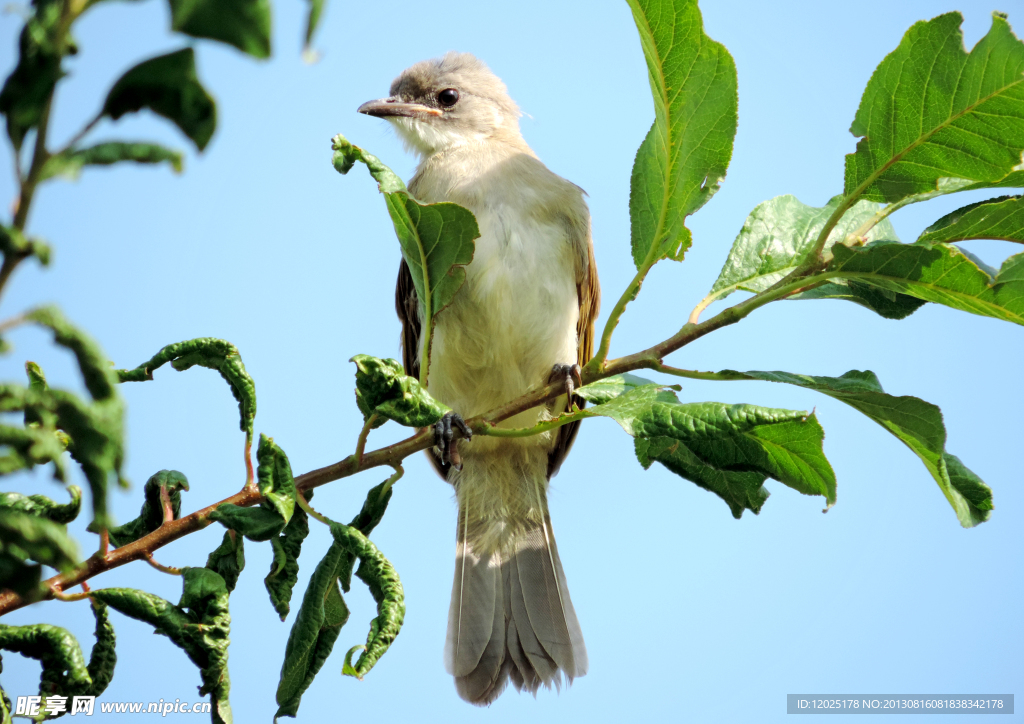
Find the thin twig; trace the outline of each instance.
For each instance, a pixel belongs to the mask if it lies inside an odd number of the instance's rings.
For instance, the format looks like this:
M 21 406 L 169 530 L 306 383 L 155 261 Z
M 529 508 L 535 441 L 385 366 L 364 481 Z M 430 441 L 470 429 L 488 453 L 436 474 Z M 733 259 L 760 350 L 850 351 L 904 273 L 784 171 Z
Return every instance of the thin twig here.
M 182 569 L 163 565 L 156 561 L 152 555 L 153 554 L 146 552 L 143 557 L 153 568 L 167 574 L 180 576 L 182 573 Z
M 366 420 L 358 436 L 356 449 L 354 454 L 357 464 L 361 462 L 367 440 L 369 433 L 373 426 L 379 418 L 378 413 L 373 412 Z
M 297 491 L 296 497 L 296 501 L 300 508 L 308 515 L 314 518 L 325 525 L 330 526 L 331 522 L 330 520 L 313 509 L 306 499 L 304 495 L 301 491 Z

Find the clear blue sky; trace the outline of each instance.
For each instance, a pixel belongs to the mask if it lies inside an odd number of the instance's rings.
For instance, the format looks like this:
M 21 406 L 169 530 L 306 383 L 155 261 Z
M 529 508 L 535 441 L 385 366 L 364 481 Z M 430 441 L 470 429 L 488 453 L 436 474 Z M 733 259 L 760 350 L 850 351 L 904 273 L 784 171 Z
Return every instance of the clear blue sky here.
M 837 506 L 822 516 L 822 502 L 769 481 L 773 495 L 760 514 L 735 521 L 721 500 L 657 466 L 644 472 L 633 457 L 631 440 L 610 420 L 589 420 L 550 494 L 555 532 L 590 656 L 590 673 L 561 694 L 504 695 L 487 711 L 460 702 L 441 661 L 453 565 L 455 507 L 450 490 L 419 456 L 411 460 L 375 540 L 402 576 L 409 606 L 405 626 L 391 650 L 363 682 L 340 676 L 343 652 L 364 639 L 374 604 L 364 588 L 347 597 L 354 612 L 326 666 L 303 700 L 298 721 L 467 722 L 782 721 L 787 693 L 1016 693 L 1023 678 L 1024 498 L 1020 463 L 1024 336 L 1020 327 L 928 305 L 903 322 L 886 321 L 852 303 L 779 302 L 676 353 L 673 364 L 697 369 L 775 369 L 827 375 L 872 368 L 890 393 L 914 395 L 938 404 L 945 413 L 949 448 L 993 487 L 996 507 L 990 523 L 964 531 L 919 459 L 883 429 L 835 400 L 771 383 L 685 383 L 680 397 L 817 410 L 839 483 Z M 201 77 L 218 100 L 220 125 L 204 156 L 189 152 L 184 176 L 149 167 L 86 171 L 78 183 L 56 182 L 41 192 L 29 228 L 55 245 L 53 266 L 21 268 L 3 299 L 3 317 L 36 303 L 55 302 L 100 340 L 118 367 L 135 366 L 165 344 L 203 335 L 234 341 L 258 385 L 257 430 L 274 436 L 298 473 L 339 460 L 353 450 L 361 420 L 353 401 L 353 353 L 398 356 L 399 329 L 391 301 L 399 253 L 381 198 L 362 168 L 343 178 L 331 168 L 329 138 L 341 131 L 408 178 L 415 166 L 385 122 L 356 114 L 359 103 L 385 95 L 393 77 L 413 62 L 455 49 L 477 53 L 503 78 L 522 109 L 524 136 L 550 168 L 588 190 L 606 313 L 632 275 L 627 204 L 630 166 L 654 115 L 640 46 L 626 3 L 546 0 L 330 3 L 316 43 L 323 60 L 309 67 L 298 56 L 305 3 L 275 3 L 274 58 L 261 63 L 214 43 L 196 43 Z M 815 206 L 842 190 L 843 155 L 855 147 L 848 128 L 871 71 L 914 21 L 960 8 L 968 47 L 987 31 L 991 10 L 1003 10 L 1024 31 L 1019 2 L 963 0 L 761 3 L 719 0 L 702 3 L 707 33 L 732 51 L 739 73 L 739 128 L 731 168 L 719 194 L 690 222 L 695 242 L 684 264 L 660 264 L 624 318 L 611 352 L 629 353 L 672 334 L 710 287 L 745 216 L 758 202 L 788 192 Z M 111 497 L 119 521 L 136 516 L 145 479 L 160 468 L 181 469 L 192 483 L 182 508 L 191 511 L 235 492 L 244 480 L 236 404 L 215 372 L 161 370 L 155 382 L 122 387 L 129 408 L 127 473 L 136 487 Z M 64 140 L 95 112 L 112 80 L 137 61 L 186 42 L 169 34 L 165 3 L 101 3 L 77 27 L 81 49 L 57 102 L 53 135 Z M 288 629 L 272 611 L 262 584 L 270 562 L 269 545 L 246 543 L 247 567 L 232 600 L 231 701 L 238 723 L 269 721 Z M 145 626 L 115 614 L 120 664 L 103 701 L 195 700 L 200 677 L 183 653 Z M 70 362 L 36 330 L 9 335 L 17 350 L 0 360 L 4 379 L 20 379 L 25 358 L 40 361 L 54 384 L 79 386 Z M 317 491 L 316 507 L 345 522 L 384 473 L 371 471 Z M 46 603 L 12 614 L 8 623 L 54 622 L 71 628 L 88 648 L 93 624 L 86 604 Z M 100 125 L 96 139 L 155 139 L 186 148 L 178 131 L 148 116 Z M 141 586 L 177 602 L 180 583 L 140 563 L 97 578 L 94 586 Z M 223 533 L 218 525 L 158 552 L 167 565 L 201 565 Z M 893 220 L 904 241 L 969 198 L 960 195 L 902 211 Z M 35 693 L 38 665 L 7 654 L 2 683 L 12 696 Z M 305 545 L 295 605 L 330 537 L 317 525 Z M 0 69 L 13 67 L 19 20 L 0 15 Z M 996 266 L 1014 250 L 1002 242 L 978 242 L 970 249 Z M 24 491 L 63 495 L 43 471 L 22 479 Z M 391 424 L 371 435 L 372 447 L 398 440 L 405 431 Z M 0 173 L 0 200 L 14 198 L 11 172 Z M 74 526 L 88 550 L 96 538 Z

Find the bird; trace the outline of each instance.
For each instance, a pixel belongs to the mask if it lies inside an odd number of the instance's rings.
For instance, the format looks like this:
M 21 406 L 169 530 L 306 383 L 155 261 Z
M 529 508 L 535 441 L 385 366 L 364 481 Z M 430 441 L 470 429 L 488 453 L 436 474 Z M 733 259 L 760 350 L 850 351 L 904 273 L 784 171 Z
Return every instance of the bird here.
M 427 391 L 453 410 L 436 426 L 436 445 L 427 452 L 436 472 L 454 486 L 458 507 L 455 575 L 443 658 L 461 699 L 481 706 L 493 703 L 511 681 L 517 690 L 536 694 L 541 687 L 557 688 L 588 672 L 587 652 L 553 534 L 547 500 L 548 481 L 558 471 L 578 433 L 578 421 L 538 435 L 514 438 L 479 435 L 454 447 L 452 425 L 470 435 L 463 418 L 487 412 L 549 382 L 562 379 L 567 392 L 552 403 L 519 414 L 498 424 L 510 428 L 530 427 L 586 402 L 572 394 L 582 366 L 591 358 L 600 295 L 588 207 L 581 188 L 550 171 L 525 142 L 519 127 L 520 112 L 501 79 L 473 54 L 454 52 L 410 66 L 393 81 L 388 97 L 363 103 L 357 111 L 390 121 L 406 148 L 420 157 L 407 191 L 420 203 L 455 202 L 474 213 L 480 232 L 463 286 L 434 320 Z M 402 325 L 402 354 L 405 373 L 418 379 L 423 361 L 421 312 L 409 267 L 401 262 L 396 289 L 396 309 Z

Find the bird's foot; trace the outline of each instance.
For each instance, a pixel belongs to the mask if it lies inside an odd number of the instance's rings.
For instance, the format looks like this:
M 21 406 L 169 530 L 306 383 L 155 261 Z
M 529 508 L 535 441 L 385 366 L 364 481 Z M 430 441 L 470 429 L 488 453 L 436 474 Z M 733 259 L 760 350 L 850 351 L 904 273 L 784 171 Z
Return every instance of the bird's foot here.
M 457 470 L 462 470 L 462 460 L 457 448 L 457 440 L 454 436 L 453 427 L 461 432 L 463 437 L 468 440 L 472 438 L 472 432 L 461 415 L 450 411 L 434 424 L 434 444 L 440 454 L 442 464 L 449 464 Z
M 573 394 L 577 386 L 582 386 L 581 369 L 580 365 L 576 364 L 555 364 L 548 379 L 548 384 L 556 382 L 562 381 L 568 398 L 568 407 L 570 411 L 574 407 Z

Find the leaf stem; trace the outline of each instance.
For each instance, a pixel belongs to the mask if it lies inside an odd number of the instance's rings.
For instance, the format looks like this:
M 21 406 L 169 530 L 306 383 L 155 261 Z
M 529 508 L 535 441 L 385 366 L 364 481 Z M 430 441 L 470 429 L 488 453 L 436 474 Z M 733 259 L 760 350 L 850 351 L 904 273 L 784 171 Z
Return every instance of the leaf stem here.
M 357 441 L 357 446 L 354 455 L 357 464 L 361 463 L 369 433 L 375 423 L 379 418 L 378 414 L 374 411 L 366 420 L 359 434 Z
M 143 557 L 147 563 L 157 570 L 170 575 L 182 575 L 182 569 L 163 565 L 156 561 L 152 555 L 153 554 L 146 552 Z
M 610 347 L 612 336 L 627 305 L 637 297 L 646 275 L 655 263 L 646 261 L 631 281 L 615 304 L 603 329 L 600 345 L 593 357 L 585 367 L 592 372 L 598 372 L 603 369 Z
M 714 372 L 704 372 L 677 368 L 659 363 L 649 369 L 667 374 L 690 379 L 727 381 L 733 379 Z
M 305 498 L 301 491 L 297 491 L 296 496 L 296 501 L 300 508 L 310 516 L 329 527 L 332 523 L 329 519 L 315 511 Z

